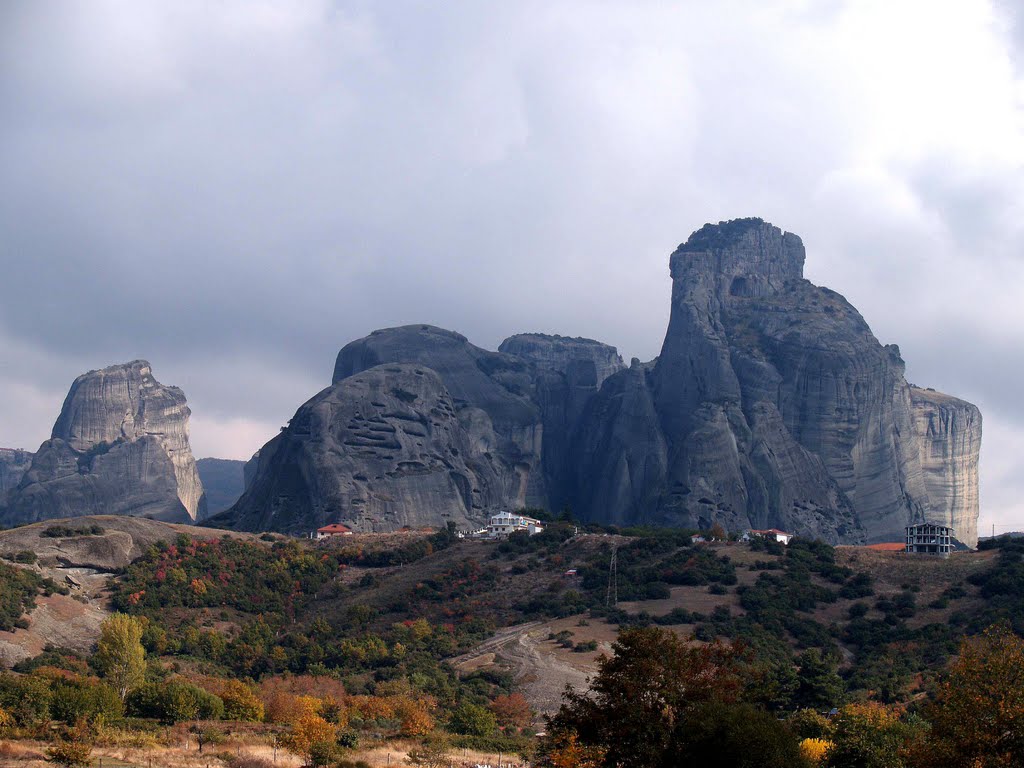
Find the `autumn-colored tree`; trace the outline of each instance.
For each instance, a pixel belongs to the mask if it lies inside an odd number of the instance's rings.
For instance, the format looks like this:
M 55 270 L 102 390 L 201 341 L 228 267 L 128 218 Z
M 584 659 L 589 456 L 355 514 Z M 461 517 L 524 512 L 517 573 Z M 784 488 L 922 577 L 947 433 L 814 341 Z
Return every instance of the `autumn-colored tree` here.
M 678 740 L 686 728 L 687 716 L 698 705 L 710 702 L 730 703 L 738 700 L 742 689 L 737 650 L 718 643 L 695 647 L 670 631 L 654 627 L 624 630 L 613 646 L 614 656 L 599 659 L 599 671 L 586 694 L 567 690 L 562 707 L 550 722 L 549 739 L 575 734 L 583 746 L 604 748 L 606 763 L 624 768 L 671 765 Z
M 435 724 L 430 712 L 431 702 L 401 697 L 396 701 L 394 709 L 396 715 L 400 720 L 400 734 L 407 737 L 418 737 L 428 735 L 433 729 Z
M 91 763 L 91 756 L 95 739 L 91 730 L 85 721 L 80 721 L 74 727 L 67 730 L 60 739 L 48 748 L 46 760 L 62 768 L 87 768 Z
M 832 768 L 904 768 L 907 750 L 913 736 L 913 727 L 904 722 L 900 709 L 873 702 L 854 704 L 844 706 L 833 719 L 832 745 L 828 751 L 826 764 Z
M 799 745 L 800 751 L 805 760 L 812 766 L 823 766 L 828 752 L 832 745 L 832 742 L 819 738 L 804 738 Z
M 315 761 L 314 746 L 325 743 L 335 743 L 337 736 L 337 728 L 318 715 L 307 712 L 302 715 L 292 726 L 284 741 L 286 748 L 304 760 L 307 765 L 312 765 Z
M 96 651 L 92 659 L 92 664 L 117 692 L 123 701 L 129 692 L 143 681 L 146 667 L 145 654 L 141 641 L 145 627 L 144 620 L 116 612 L 102 623 Z
M 719 522 L 715 522 L 709 532 L 712 539 L 719 541 L 724 541 L 728 538 L 728 534 L 724 527 Z
M 948 675 L 940 684 L 933 705 L 927 713 L 932 724 L 931 736 L 917 763 L 962 768 L 1000 768 L 1024 765 L 1024 641 L 1005 625 L 996 625 L 985 631 L 982 636 L 965 640 L 961 646 L 958 659 L 951 665 Z
M 563 732 L 553 734 L 543 743 L 535 764 L 544 768 L 600 768 L 605 765 L 604 759 L 606 750 L 602 747 L 582 745 L 576 732 Z
M 506 728 L 524 728 L 529 726 L 533 720 L 533 711 L 525 697 L 519 693 L 513 693 L 508 695 L 499 695 L 490 703 L 489 707 L 494 714 L 499 726 Z
M 363 719 L 369 720 L 386 719 L 391 719 L 395 717 L 395 702 L 393 699 L 379 696 L 355 696 L 350 698 L 350 703 Z
M 237 680 L 226 680 L 215 691 L 224 703 L 224 718 L 228 720 L 247 721 L 253 721 L 257 722 L 263 720 L 265 713 L 265 706 L 251 687 Z

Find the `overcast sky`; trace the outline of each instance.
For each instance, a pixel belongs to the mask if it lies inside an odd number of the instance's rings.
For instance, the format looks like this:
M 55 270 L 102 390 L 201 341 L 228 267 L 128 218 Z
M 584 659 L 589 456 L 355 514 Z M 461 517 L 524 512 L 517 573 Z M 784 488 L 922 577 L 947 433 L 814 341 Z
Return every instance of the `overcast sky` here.
M 488 349 L 516 331 L 585 335 L 616 345 L 624 357 L 653 358 L 660 350 L 669 311 L 668 255 L 704 222 L 757 215 L 804 237 L 808 278 L 841 292 L 863 313 L 882 343 L 899 343 L 912 381 L 970 399 L 984 414 L 981 524 L 1024 529 L 1024 22 L 1013 3 L 879 0 L 784 2 L 444 2 L 56 2 L 7 0 L 0 13 L 0 446 L 35 449 L 48 435 L 71 380 L 87 370 L 144 356 L 160 381 L 183 387 L 193 411 L 192 440 L 195 455 L 246 458 L 329 380 L 338 348 L 376 328 L 422 321 L 457 330 Z

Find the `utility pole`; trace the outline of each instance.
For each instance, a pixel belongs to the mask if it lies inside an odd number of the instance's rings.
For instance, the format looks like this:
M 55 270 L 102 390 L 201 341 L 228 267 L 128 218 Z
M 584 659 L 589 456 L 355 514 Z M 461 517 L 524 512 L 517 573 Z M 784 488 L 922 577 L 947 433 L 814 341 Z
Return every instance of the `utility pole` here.
M 608 584 L 606 596 L 606 607 L 615 607 L 617 604 L 617 546 L 613 545 L 610 559 Z

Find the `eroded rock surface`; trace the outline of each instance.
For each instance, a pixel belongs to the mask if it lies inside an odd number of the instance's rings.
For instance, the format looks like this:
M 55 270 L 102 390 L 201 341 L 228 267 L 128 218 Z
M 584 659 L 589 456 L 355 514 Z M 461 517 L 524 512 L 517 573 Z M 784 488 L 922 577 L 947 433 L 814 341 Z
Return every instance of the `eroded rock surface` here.
M 18 449 L 0 449 L 0 510 L 5 505 L 8 492 L 17 487 L 25 473 L 29 469 L 33 456 L 31 452 Z
M 455 521 L 478 522 L 494 509 L 536 506 L 558 511 L 568 504 L 580 518 L 611 523 L 707 527 L 718 521 L 729 529 L 777 527 L 835 542 L 902 540 L 906 523 L 928 520 L 951 523 L 964 543 L 976 543 L 978 455 L 982 420 L 974 405 L 907 384 L 898 347 L 879 343 L 860 314 L 841 295 L 803 279 L 804 248 L 800 238 L 756 218 L 703 226 L 670 256 L 673 285 L 670 323 L 659 358 L 625 368 L 615 348 L 590 340 L 528 333 L 509 337 L 496 353 L 480 349 L 459 334 L 426 325 L 381 330 L 344 347 L 337 357 L 333 385 L 301 408 L 287 430 L 261 450 L 246 493 L 225 519 L 245 529 L 295 530 L 338 520 L 365 530 Z M 397 412 L 424 431 L 410 442 Z
M 979 495 L 978 476 L 982 423 L 980 411 L 972 404 L 930 389 L 911 387 L 911 398 L 919 440 L 920 460 L 929 501 L 928 521 L 952 526 L 958 539 L 973 546 L 977 543 L 977 524 L 979 512 Z
M 255 478 L 238 503 L 216 521 L 246 530 L 309 531 L 338 519 L 360 531 L 394 530 L 403 526 L 440 525 L 450 520 L 462 527 L 478 523 L 489 510 L 523 497 L 527 478 L 498 453 L 499 438 L 488 413 L 470 406 L 459 408 L 439 374 L 422 365 L 387 363 L 345 376 L 298 409 L 288 428 L 261 449 Z
M 148 517 L 171 522 L 191 522 L 206 516 L 206 504 L 203 489 L 188 442 L 189 407 L 180 388 L 161 385 L 153 376 L 149 362 L 139 360 L 87 373 L 75 379 L 54 426 L 51 439 L 43 443 L 16 489 L 9 493 L 2 521 L 9 526 L 42 520 L 108 513 Z

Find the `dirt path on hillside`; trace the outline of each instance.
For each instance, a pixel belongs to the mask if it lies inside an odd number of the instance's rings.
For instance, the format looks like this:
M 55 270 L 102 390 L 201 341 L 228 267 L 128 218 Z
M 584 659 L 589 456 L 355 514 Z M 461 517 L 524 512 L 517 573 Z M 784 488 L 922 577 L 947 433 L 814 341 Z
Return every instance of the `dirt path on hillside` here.
M 587 690 L 589 678 L 593 672 L 589 660 L 581 657 L 578 665 L 570 664 L 560 658 L 546 646 L 550 627 L 548 623 L 532 622 L 503 629 L 469 653 L 452 660 L 453 665 L 461 671 L 468 672 L 495 664 L 509 669 L 515 677 L 519 689 L 539 714 L 553 714 L 559 708 L 566 685 L 571 685 L 577 690 Z

